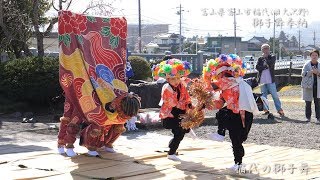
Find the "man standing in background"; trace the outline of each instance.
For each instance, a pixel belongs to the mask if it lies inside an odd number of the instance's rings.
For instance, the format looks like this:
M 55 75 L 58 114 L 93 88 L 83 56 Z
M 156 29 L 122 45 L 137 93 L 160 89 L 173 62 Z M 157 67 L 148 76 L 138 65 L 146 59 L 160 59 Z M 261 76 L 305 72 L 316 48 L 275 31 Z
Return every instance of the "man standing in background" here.
M 284 116 L 284 112 L 281 106 L 281 103 L 277 93 L 277 90 L 275 82 L 275 77 L 274 70 L 275 66 L 276 58 L 275 56 L 270 54 L 270 46 L 267 44 L 263 44 L 261 47 L 262 55 L 263 56 L 259 57 L 257 63 L 256 68 L 259 73 L 258 74 L 259 83 L 262 84 L 261 89 L 262 97 L 263 95 L 266 99 L 268 94 L 272 94 L 270 95 L 272 96 L 276 109 L 280 116 Z M 269 110 L 265 109 L 265 114 L 269 114 Z

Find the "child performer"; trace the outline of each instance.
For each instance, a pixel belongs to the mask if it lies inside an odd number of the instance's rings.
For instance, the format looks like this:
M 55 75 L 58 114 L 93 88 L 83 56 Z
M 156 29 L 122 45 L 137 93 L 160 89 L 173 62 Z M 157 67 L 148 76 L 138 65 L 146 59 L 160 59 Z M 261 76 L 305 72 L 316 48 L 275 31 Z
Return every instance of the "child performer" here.
M 211 139 L 216 140 L 223 141 L 225 130 L 228 130 L 232 145 L 235 164 L 228 169 L 235 171 L 238 171 L 241 167 L 244 150 L 242 143 L 247 139 L 252 123 L 254 113 L 259 112 L 253 95 L 251 86 L 246 83 L 242 78 L 245 73 L 245 66 L 240 58 L 237 55 L 231 54 L 229 56 L 223 55 L 216 59 L 208 61 L 208 66 L 204 68 L 204 78 L 208 73 L 211 75 L 213 82 L 218 88 L 220 94 L 220 98 L 214 102 L 216 108 L 221 110 L 217 113 L 218 127 L 218 133 L 211 134 Z
M 191 100 L 186 87 L 186 83 L 182 79 L 190 74 L 190 63 L 176 59 L 169 59 L 160 63 L 152 68 L 154 78 L 158 80 L 158 76 L 166 78 L 167 82 L 162 89 L 161 100 L 159 104 L 161 107 L 159 115 L 163 122 L 163 127 L 167 129 L 171 129 L 174 136 L 172 140 L 169 143 L 169 149 L 170 147 L 167 157 L 172 160 L 177 161 L 181 160 L 176 156 L 176 151 L 178 148 L 180 143 L 184 137 L 185 133 L 189 133 L 190 129 L 183 129 L 180 124 L 181 120 L 180 115 L 185 114 L 187 108 L 191 108 Z

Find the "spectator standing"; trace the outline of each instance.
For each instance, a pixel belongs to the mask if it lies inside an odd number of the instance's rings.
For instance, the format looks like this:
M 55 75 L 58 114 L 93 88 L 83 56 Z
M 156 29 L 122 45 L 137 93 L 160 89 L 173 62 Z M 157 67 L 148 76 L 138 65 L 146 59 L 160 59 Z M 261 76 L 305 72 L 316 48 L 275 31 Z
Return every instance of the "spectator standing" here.
M 301 84 L 302 88 L 302 97 L 304 101 L 305 99 L 305 114 L 307 122 L 310 122 L 311 118 L 312 111 L 311 107 L 312 99 L 313 97 L 315 108 L 315 114 L 317 119 L 316 123 L 320 123 L 320 111 L 319 107 L 320 89 L 320 72 L 319 70 L 320 66 L 318 62 L 319 55 L 319 51 L 318 50 L 314 50 L 310 52 L 310 54 L 311 60 L 305 63 L 305 64 L 302 71 L 302 80 Z
M 271 94 L 272 97 L 277 111 L 281 117 L 284 116 L 284 112 L 281 106 L 281 104 L 280 100 L 278 96 L 277 90 L 275 82 L 275 74 L 274 74 L 276 58 L 275 56 L 270 54 L 270 46 L 267 44 L 263 44 L 261 47 L 262 55 L 260 58 L 259 56 L 256 67 L 258 74 L 259 84 L 262 84 L 261 89 L 262 97 L 263 95 L 266 99 L 268 94 Z M 269 111 L 265 109 L 265 114 L 269 114 Z

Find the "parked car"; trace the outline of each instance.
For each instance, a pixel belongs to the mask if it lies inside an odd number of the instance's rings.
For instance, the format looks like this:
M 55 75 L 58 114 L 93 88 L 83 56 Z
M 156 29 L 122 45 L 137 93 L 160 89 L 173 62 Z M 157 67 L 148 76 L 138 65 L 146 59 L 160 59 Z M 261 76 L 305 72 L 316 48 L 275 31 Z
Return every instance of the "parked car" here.
M 254 57 L 250 55 L 245 56 L 243 59 L 242 58 L 243 62 L 247 63 L 246 64 L 246 68 L 249 69 L 254 69 L 255 66 L 254 61 Z
M 246 55 L 243 59 L 243 61 L 247 62 L 248 61 L 254 61 L 254 57 L 249 55 L 247 57 Z
M 299 59 L 303 59 L 303 55 L 296 55 L 296 58 Z

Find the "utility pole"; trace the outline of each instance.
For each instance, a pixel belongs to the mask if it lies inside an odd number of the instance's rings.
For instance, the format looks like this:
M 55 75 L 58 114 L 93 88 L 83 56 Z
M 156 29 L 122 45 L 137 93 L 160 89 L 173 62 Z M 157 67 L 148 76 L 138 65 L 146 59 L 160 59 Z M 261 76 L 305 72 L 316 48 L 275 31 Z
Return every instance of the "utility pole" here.
M 299 40 L 298 44 L 299 48 L 299 53 L 301 50 L 301 44 L 300 46 L 301 40 L 301 31 L 299 29 L 298 34 L 299 32 L 298 36 L 298 40 Z
M 140 0 L 138 0 L 138 9 L 139 13 L 138 11 L 139 15 L 139 29 L 138 42 L 139 46 L 138 44 L 139 48 L 139 53 L 141 53 L 141 5 Z
M 236 38 L 236 10 L 234 7 L 234 42 L 235 48 L 234 49 L 234 53 L 237 54 Z
M 316 38 L 315 31 L 314 32 L 313 42 L 314 40 L 314 47 L 316 45 L 315 42 Z
M 180 3 L 179 10 L 179 14 L 180 18 L 179 23 L 179 53 L 181 53 L 182 47 L 182 41 L 181 43 L 182 39 L 182 35 L 181 37 L 182 33 L 182 26 L 181 28 L 182 24 L 182 8 Z
M 273 54 L 275 54 L 275 22 L 276 24 L 275 19 L 276 19 L 275 16 L 275 12 L 273 12 L 274 18 L 273 26 L 274 24 L 273 31 Z

